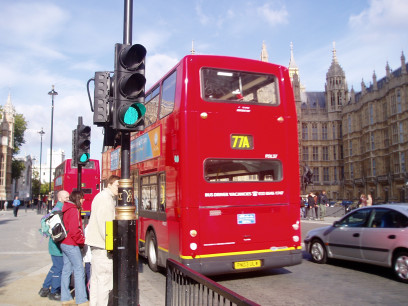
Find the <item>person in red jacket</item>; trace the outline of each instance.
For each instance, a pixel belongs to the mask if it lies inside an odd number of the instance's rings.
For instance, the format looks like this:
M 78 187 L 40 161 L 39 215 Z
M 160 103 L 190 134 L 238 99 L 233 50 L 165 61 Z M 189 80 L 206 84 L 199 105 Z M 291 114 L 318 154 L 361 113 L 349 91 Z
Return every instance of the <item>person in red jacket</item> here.
M 62 305 L 73 305 L 77 304 L 82 305 L 89 305 L 85 283 L 85 275 L 80 247 L 84 246 L 85 239 L 82 224 L 81 213 L 80 213 L 84 199 L 84 193 L 81 191 L 73 191 L 69 197 L 69 201 L 66 201 L 63 206 L 63 222 L 68 236 L 62 241 L 60 246 L 63 254 L 63 268 L 61 278 L 61 297 Z M 74 271 L 75 287 L 75 303 L 73 300 L 69 288 L 71 272 Z

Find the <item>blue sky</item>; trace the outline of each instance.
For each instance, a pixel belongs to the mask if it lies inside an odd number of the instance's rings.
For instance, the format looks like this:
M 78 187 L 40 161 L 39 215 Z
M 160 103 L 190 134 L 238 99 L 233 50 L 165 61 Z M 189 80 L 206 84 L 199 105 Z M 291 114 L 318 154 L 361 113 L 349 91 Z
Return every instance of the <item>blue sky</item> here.
M 180 60 L 184 56 L 190 53 L 192 40 L 197 54 L 214 54 L 259 59 L 262 45 L 265 41 L 270 62 L 288 66 L 290 57 L 290 43 L 293 42 L 295 60 L 300 72 L 300 79 L 308 91 L 324 91 L 325 78 L 332 59 L 333 40 L 336 42 L 337 57 L 346 74 L 349 89 L 361 90 L 361 79 L 369 86 L 374 69 L 378 79 L 384 78 L 386 62 L 394 70 L 399 69 L 401 52 L 408 58 L 408 0 L 346 0 L 338 1 L 316 0 L 292 0 L 288 1 L 262 0 L 206 0 L 140 1 L 134 0 L 133 27 L 133 43 L 142 43 L 147 49 L 146 69 L 147 87 L 151 85 Z M 112 71 L 114 63 L 114 44 L 123 42 L 123 22 L 124 0 L 53 1 L 49 0 L 0 0 L 0 104 L 5 105 L 9 91 L 16 111 L 23 114 L 28 122 L 28 129 L 25 136 L 26 143 L 22 148 L 22 154 L 35 156 L 39 161 L 40 137 L 37 132 L 43 127 L 46 133 L 43 139 L 43 154 L 50 144 L 51 98 L 48 94 L 53 84 L 59 95 L 55 97 L 53 149 L 64 149 L 67 159 L 71 156 L 72 129 L 76 128 L 78 116 L 82 116 L 85 124 L 92 125 L 92 157 L 99 158 L 102 147 L 102 130 L 92 124 L 92 116 L 86 90 L 86 82 L 94 76 L 94 71 Z

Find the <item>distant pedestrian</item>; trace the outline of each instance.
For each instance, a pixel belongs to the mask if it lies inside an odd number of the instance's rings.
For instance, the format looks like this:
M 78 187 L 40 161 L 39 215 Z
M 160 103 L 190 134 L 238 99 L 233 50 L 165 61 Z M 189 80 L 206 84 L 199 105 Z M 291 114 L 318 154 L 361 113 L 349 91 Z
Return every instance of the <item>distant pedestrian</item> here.
M 69 201 L 66 201 L 63 206 L 63 220 L 67 233 L 67 237 L 59 244 L 63 254 L 63 267 L 61 279 L 61 297 L 62 305 L 70 305 L 75 304 L 84 305 L 88 305 L 88 302 L 85 283 L 85 275 L 80 247 L 84 246 L 85 239 L 82 227 L 82 221 L 80 212 L 82 208 L 82 204 L 84 200 L 84 192 L 75 190 L 69 195 Z M 69 287 L 70 282 L 70 278 L 72 271 L 74 272 L 75 288 L 75 302 L 73 301 Z
M 358 206 L 362 207 L 366 207 L 367 205 L 367 199 L 365 195 L 366 194 L 361 194 L 360 199 L 360 205 Z
M 14 216 L 17 217 L 19 207 L 21 203 L 18 196 L 15 196 L 15 198 L 12 204 L 13 208 Z
M 303 201 L 302 197 L 300 197 L 300 211 L 301 217 L 303 220 L 306 216 L 306 209 L 304 199 Z
M 308 200 L 307 216 L 309 219 L 313 219 L 313 212 L 316 204 L 314 199 L 315 195 L 311 192 L 308 196 Z M 317 216 L 316 217 L 317 219 Z
M 7 211 L 8 201 L 6 200 L 4 204 L 4 211 Z
M 319 205 L 318 200 L 320 195 L 317 193 L 318 194 L 314 195 L 314 200 L 315 204 L 314 209 L 315 207 L 315 220 L 318 220 L 319 212 Z
M 48 246 L 49 254 L 51 255 L 52 265 L 51 269 L 49 271 L 39 292 L 39 294 L 42 298 L 48 296 L 50 300 L 54 300 L 58 301 L 61 300 L 61 277 L 63 266 L 63 256 L 59 244 L 54 242 L 50 236 Z M 64 202 L 69 199 L 69 193 L 64 190 L 60 190 L 57 195 L 58 201 L 52 210 L 52 212 L 62 210 Z
M 368 194 L 367 197 L 367 206 L 372 206 L 373 202 L 373 200 L 371 194 Z
M 326 195 L 326 191 L 323 190 L 321 194 L 320 195 L 319 203 L 320 209 L 320 220 L 324 220 L 326 213 L 326 207 L 328 203 L 328 199 Z

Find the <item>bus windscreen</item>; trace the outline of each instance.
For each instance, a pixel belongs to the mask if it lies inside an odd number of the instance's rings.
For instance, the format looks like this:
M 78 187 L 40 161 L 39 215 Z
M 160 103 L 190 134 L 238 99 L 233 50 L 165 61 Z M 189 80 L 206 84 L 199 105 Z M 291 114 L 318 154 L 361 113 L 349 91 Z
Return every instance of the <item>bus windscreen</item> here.
M 277 81 L 275 75 L 265 74 L 260 74 L 237 71 L 222 70 L 211 68 L 202 68 L 202 94 L 204 99 L 210 101 L 227 101 L 242 102 L 266 104 L 275 106 L 279 104 Z

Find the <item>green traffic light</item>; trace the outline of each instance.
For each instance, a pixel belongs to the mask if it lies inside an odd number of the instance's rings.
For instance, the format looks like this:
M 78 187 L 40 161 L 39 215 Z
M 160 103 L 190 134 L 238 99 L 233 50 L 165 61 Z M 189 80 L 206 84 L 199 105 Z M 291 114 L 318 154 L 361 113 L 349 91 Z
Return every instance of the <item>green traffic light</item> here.
M 134 103 L 130 105 L 128 105 L 123 107 L 120 113 L 120 119 L 123 123 L 125 125 L 130 127 L 134 126 L 141 120 L 144 115 L 146 111 L 146 108 L 143 104 L 139 103 Z
M 82 163 L 84 163 L 88 161 L 90 157 L 91 156 L 87 153 L 84 153 L 80 156 L 79 161 Z

